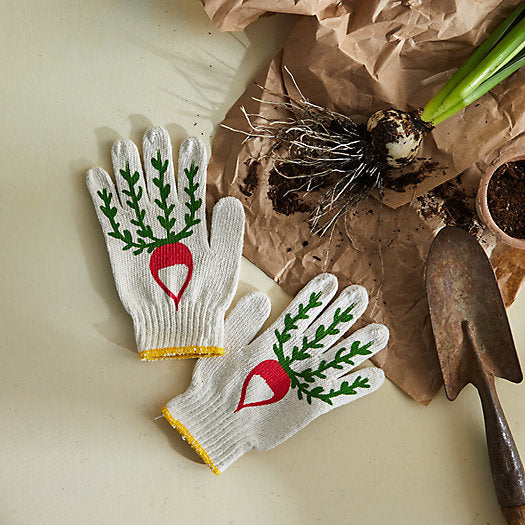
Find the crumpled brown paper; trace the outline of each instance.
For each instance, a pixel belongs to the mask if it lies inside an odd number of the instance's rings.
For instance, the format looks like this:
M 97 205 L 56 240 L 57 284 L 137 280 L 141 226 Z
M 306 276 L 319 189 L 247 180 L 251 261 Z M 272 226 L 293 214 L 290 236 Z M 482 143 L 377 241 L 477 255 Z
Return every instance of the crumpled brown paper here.
M 219 30 L 224 31 L 241 31 L 250 24 L 262 16 L 275 13 L 285 13 L 303 15 L 313 15 L 321 12 L 326 8 L 333 4 L 333 0 L 203 0 L 204 7 L 209 17 L 216 25 Z
M 436 229 L 443 225 L 437 218 L 423 220 L 414 197 L 470 167 L 470 176 L 476 177 L 513 138 L 522 144 L 525 118 L 518 109 L 524 107 L 523 72 L 518 73 L 475 105 L 456 116 L 450 126 L 443 125 L 425 140 L 424 155 L 439 163 L 439 173 L 426 178 L 421 186 L 409 188 L 406 194 L 388 193 L 388 207 L 371 198 L 361 204 L 334 233 L 330 247 L 327 238 L 313 236 L 306 225 L 307 214 L 297 213 L 288 217 L 274 212 L 268 197 L 268 164 L 263 160 L 258 167 L 258 186 L 247 197 L 242 191 L 250 159 L 258 156 L 269 146 L 260 138 L 243 144 L 243 135 L 224 129 L 219 130 L 215 139 L 208 173 L 211 200 L 230 194 L 240 198 L 245 206 L 247 220 L 244 255 L 274 279 L 290 294 L 295 294 L 310 278 L 323 271 L 331 271 L 339 277 L 341 287 L 356 282 L 368 288 L 371 301 L 365 320 L 385 323 L 391 331 L 391 339 L 387 349 L 373 360 L 383 368 L 387 376 L 415 399 L 426 404 L 431 400 L 442 384 L 430 326 L 424 284 L 426 254 Z M 406 110 L 421 106 L 468 54 L 509 11 L 509 2 L 505 2 L 495 13 L 496 1 L 480 3 L 469 0 L 433 3 L 429 0 L 402 3 L 376 1 L 355 3 L 347 2 L 327 7 L 315 17 L 300 18 L 284 49 L 257 78 L 257 83 L 271 91 L 295 93 L 290 77 L 283 74 L 283 64 L 289 68 L 305 96 L 311 101 L 344 112 L 361 123 L 376 109 L 392 105 Z M 254 84 L 250 86 L 229 112 L 224 123 L 235 129 L 248 129 L 240 105 L 252 113 L 279 115 L 279 108 L 254 101 L 251 97 L 273 99 Z M 525 262 L 519 262 L 510 251 L 496 246 L 494 254 L 500 281 L 507 293 L 507 303 L 511 302 L 522 279 Z

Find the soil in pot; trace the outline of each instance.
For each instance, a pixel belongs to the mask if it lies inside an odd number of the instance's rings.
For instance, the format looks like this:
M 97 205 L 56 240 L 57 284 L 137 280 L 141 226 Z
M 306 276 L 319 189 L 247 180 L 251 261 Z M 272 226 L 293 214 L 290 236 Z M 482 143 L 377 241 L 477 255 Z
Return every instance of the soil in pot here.
M 487 198 L 489 211 L 494 221 L 502 231 L 511 237 L 519 239 L 525 239 L 525 160 L 506 163 L 497 168 L 490 180 L 487 190 Z

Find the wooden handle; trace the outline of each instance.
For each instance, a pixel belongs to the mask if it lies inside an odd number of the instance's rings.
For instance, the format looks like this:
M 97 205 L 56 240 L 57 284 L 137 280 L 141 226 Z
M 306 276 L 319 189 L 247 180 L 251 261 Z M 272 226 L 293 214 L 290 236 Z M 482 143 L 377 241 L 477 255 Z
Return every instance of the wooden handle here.
M 472 382 L 476 387 L 480 395 L 485 423 L 486 439 L 493 480 L 498 501 L 502 509 L 515 509 L 525 507 L 525 472 L 520 458 L 519 453 L 496 393 L 493 374 L 489 372 L 490 368 L 483 363 L 483 354 L 480 350 L 475 331 L 468 321 L 464 321 L 463 327 L 467 341 L 470 341 L 473 352 L 471 364 Z M 525 525 L 524 521 L 517 521 L 516 524 Z
M 484 375 L 476 383 L 481 399 L 485 422 L 486 438 L 492 475 L 499 504 L 503 508 L 522 508 L 525 504 L 525 472 L 518 451 L 495 390 L 493 376 Z M 517 521 L 516 523 L 525 525 L 525 521 Z
M 525 505 L 517 507 L 509 508 L 502 507 L 503 514 L 508 525 L 525 525 Z

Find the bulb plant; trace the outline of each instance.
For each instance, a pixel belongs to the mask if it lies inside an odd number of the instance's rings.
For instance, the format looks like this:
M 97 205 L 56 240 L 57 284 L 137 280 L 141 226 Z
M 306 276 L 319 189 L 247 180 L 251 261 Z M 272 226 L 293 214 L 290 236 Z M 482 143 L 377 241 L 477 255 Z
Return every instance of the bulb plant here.
M 322 235 L 329 231 L 346 212 L 369 195 L 371 189 L 378 188 L 382 194 L 384 181 L 391 169 L 407 165 L 414 160 L 424 137 L 438 125 L 472 103 L 525 64 L 525 3 L 521 3 L 471 55 L 423 108 L 408 112 L 392 108 L 378 111 L 368 119 L 366 126 L 357 124 L 347 116 L 314 104 L 307 100 L 296 85 L 300 100 L 288 96 L 284 102 L 257 100 L 260 102 L 280 107 L 291 115 L 287 118 L 273 120 L 259 114 L 249 114 L 242 108 L 251 130 L 244 132 L 248 139 L 259 137 L 268 138 L 272 143 L 269 153 L 276 173 L 287 179 L 296 179 L 295 190 L 304 197 L 315 191 L 321 192 L 310 215 L 310 226 L 315 233 Z
M 409 163 L 414 159 L 424 136 L 436 126 L 476 100 L 525 64 L 525 3 L 518 6 L 510 15 L 470 56 L 428 103 L 423 109 L 408 113 L 393 109 L 378 111 L 369 118 L 367 125 L 373 144 L 390 167 L 400 167 Z

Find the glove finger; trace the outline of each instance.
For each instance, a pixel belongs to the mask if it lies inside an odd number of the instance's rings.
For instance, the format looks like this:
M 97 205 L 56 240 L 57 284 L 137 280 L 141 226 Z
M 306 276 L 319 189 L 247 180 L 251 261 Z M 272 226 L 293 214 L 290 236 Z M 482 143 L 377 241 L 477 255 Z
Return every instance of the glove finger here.
M 383 349 L 387 344 L 389 337 L 389 331 L 386 326 L 379 324 L 371 324 L 355 332 L 350 336 L 325 352 L 320 352 L 310 359 L 299 362 L 297 366 L 294 366 L 294 370 L 305 375 L 305 370 L 310 370 L 313 379 L 319 378 L 324 379 L 328 379 L 339 378 L 371 357 Z
M 299 334 L 305 331 L 321 313 L 336 293 L 338 285 L 337 279 L 334 274 L 325 273 L 319 275 L 311 280 L 296 296 L 291 302 L 287 308 L 265 333 L 271 335 L 272 339 L 276 330 L 281 333 L 286 330 L 292 320 L 297 328 L 294 332 Z
M 240 260 L 243 244 L 245 218 L 244 209 L 240 201 L 233 197 L 226 197 L 219 200 L 213 208 L 211 227 L 210 244 L 211 250 L 217 253 L 223 254 L 226 260 Z
M 251 342 L 259 331 L 270 314 L 271 308 L 271 302 L 267 295 L 262 292 L 252 292 L 242 297 L 225 320 L 225 346 L 227 354 L 239 351 Z
M 123 213 L 115 186 L 108 173 L 100 167 L 96 167 L 88 170 L 86 178 L 86 183 L 98 216 L 102 226 L 106 229 L 108 215 L 118 221 L 118 215 Z M 105 212 L 101 209 L 103 208 L 107 211 Z
M 379 389 L 384 382 L 385 376 L 383 371 L 376 367 L 370 367 L 361 369 L 341 378 L 328 381 L 322 383 L 326 392 L 330 392 L 332 388 L 336 392 L 343 388 L 351 389 L 355 393 L 343 394 L 330 398 L 333 404 L 332 408 L 336 408 L 356 400 L 367 395 L 371 394 Z
M 205 213 L 205 199 L 207 164 L 206 150 L 203 141 L 195 137 L 190 137 L 182 143 L 179 151 L 178 170 L 178 189 L 179 203 L 183 208 L 186 220 L 191 219 L 194 221 L 192 228 L 198 234 L 199 238 L 207 240 Z
M 156 203 L 159 208 L 159 213 L 163 212 L 168 214 L 169 206 L 175 205 L 178 201 L 173 162 L 171 141 L 168 132 L 160 127 L 155 127 L 148 130 L 145 134 L 143 140 L 143 151 L 145 176 L 147 191 L 151 202 Z
M 314 346 L 307 351 L 313 355 L 328 349 L 348 331 L 349 329 L 364 312 L 368 305 L 368 295 L 366 289 L 359 285 L 353 285 L 344 289 L 333 303 L 327 308 L 323 312 L 316 321 L 309 328 L 303 336 Z M 321 345 L 317 350 L 314 345 Z
M 269 298 L 262 292 L 252 292 L 242 297 L 226 318 L 224 328 L 225 336 L 224 340 L 225 354 L 223 357 L 212 359 L 199 359 L 194 370 L 192 384 L 198 384 L 203 377 L 209 377 L 209 375 L 224 367 L 233 366 L 230 361 L 250 343 L 261 328 L 268 317 L 271 309 L 271 304 Z
M 137 206 L 143 208 L 138 201 L 143 201 L 148 199 L 145 190 L 145 183 L 139 153 L 135 144 L 131 140 L 120 139 L 113 144 L 112 151 L 112 159 L 115 176 L 121 204 L 124 209 L 130 210 Z

